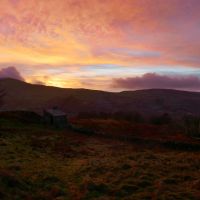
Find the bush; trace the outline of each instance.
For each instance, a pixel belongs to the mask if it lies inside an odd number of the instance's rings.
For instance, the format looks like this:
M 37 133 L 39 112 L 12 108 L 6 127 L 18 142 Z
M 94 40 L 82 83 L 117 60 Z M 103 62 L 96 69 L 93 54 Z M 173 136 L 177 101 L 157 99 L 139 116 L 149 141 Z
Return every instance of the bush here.
M 92 199 L 102 196 L 106 195 L 109 191 L 109 189 L 107 185 L 103 183 L 97 184 L 92 182 L 90 183 L 89 183 L 87 187 L 88 191 L 86 199 Z
M 172 122 L 172 118 L 171 117 L 168 113 L 165 113 L 159 116 L 153 117 L 152 117 L 150 121 L 152 122 L 150 123 L 157 125 L 161 125 L 168 124 Z
M 82 112 L 77 115 L 77 118 L 80 119 L 108 119 L 123 120 L 132 122 L 137 123 L 142 123 L 144 122 L 144 118 L 139 112 L 135 111 L 127 112 L 120 111 L 112 113 L 106 112 L 98 112 L 100 113 L 94 112 Z
M 192 137 L 196 137 L 200 138 L 200 116 L 185 116 L 184 119 L 184 126 L 186 134 Z

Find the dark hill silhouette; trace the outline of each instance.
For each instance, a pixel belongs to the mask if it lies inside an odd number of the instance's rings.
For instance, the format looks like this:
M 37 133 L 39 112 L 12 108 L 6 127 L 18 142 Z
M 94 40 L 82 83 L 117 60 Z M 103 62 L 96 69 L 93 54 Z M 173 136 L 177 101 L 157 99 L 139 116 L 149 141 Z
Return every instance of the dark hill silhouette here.
M 187 114 L 200 114 L 200 93 L 165 89 L 155 89 L 132 91 L 126 91 L 117 93 L 100 91 L 96 90 L 80 89 L 61 88 L 31 84 L 16 80 L 6 78 L 8 79 L 1 79 L 0 82 L 1 87 L 5 90 L 6 94 L 4 98 L 4 104 L 2 108 L 4 110 L 29 110 L 41 112 L 44 108 L 56 105 L 60 107 L 65 111 L 74 114 L 81 112 L 116 112 L 120 111 L 127 112 L 133 112 L 137 111 L 145 115 L 153 115 L 167 112 L 175 116 L 181 116 Z

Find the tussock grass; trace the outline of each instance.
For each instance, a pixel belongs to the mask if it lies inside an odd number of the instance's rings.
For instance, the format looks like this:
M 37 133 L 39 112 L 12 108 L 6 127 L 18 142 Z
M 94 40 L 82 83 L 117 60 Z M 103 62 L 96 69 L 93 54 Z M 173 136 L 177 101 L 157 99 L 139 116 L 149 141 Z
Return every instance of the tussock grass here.
M 107 139 L 100 138 L 89 135 L 84 135 L 68 130 L 61 131 L 51 130 L 43 127 L 30 124 L 28 125 L 19 124 L 16 126 L 17 122 L 7 121 L 1 125 L 0 132 L 0 199 L 11 200 L 34 200 L 38 199 L 51 200 L 66 200 L 64 199 L 81 200 L 97 199 L 105 200 L 109 199 L 136 200 L 148 199 L 167 200 L 179 199 L 186 200 L 197 200 L 200 196 L 200 157 L 199 152 L 190 152 L 156 149 L 139 148 L 128 143 Z

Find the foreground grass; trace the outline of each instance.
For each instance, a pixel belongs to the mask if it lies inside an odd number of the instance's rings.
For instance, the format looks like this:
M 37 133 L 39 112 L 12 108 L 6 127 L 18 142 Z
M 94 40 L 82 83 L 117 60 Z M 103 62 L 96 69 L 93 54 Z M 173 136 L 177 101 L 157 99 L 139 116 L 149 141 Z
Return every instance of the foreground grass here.
M 191 200 L 200 199 L 200 157 L 199 152 L 185 152 L 160 149 L 146 149 L 137 147 L 123 142 L 108 140 L 91 136 L 86 136 L 78 134 L 69 130 L 61 131 L 51 130 L 41 126 L 27 125 L 14 121 L 5 121 L 0 121 L 1 125 L 0 132 L 0 199 L 13 200 L 48 200 L 55 199 L 59 200 L 70 199 L 74 200 L 99 199 L 104 200 L 108 199 L 147 200 L 151 199 L 166 200 L 180 199 Z

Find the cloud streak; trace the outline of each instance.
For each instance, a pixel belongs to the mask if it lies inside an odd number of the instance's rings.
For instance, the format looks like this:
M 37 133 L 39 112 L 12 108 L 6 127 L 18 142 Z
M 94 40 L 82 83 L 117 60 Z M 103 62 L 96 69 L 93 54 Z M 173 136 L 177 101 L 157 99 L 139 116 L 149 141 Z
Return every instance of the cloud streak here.
M 200 91 L 200 77 L 192 75 L 190 76 L 173 76 L 161 75 L 154 73 L 147 73 L 142 76 L 138 77 L 121 78 L 115 79 L 113 81 L 113 86 L 117 88 L 130 89 L 142 89 L 159 88 L 172 89 L 191 90 Z

